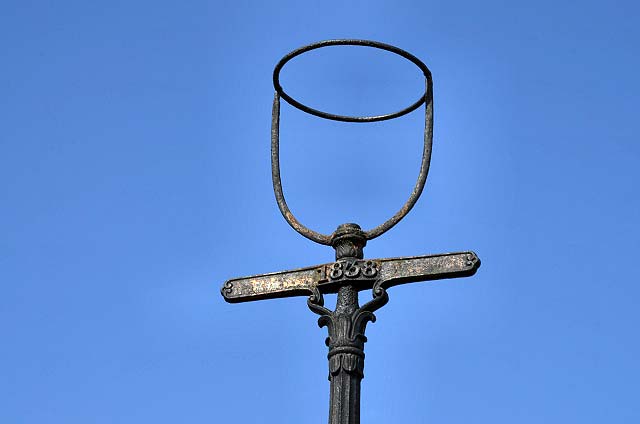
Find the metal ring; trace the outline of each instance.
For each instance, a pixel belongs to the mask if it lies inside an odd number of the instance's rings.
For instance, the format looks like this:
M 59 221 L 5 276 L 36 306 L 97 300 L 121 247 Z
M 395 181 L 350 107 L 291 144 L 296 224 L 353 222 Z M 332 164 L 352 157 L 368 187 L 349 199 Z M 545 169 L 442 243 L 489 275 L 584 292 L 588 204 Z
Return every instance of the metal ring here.
M 297 101 L 287 94 L 282 87 L 279 80 L 281 70 L 285 64 L 295 57 L 309 51 L 325 47 L 341 45 L 370 47 L 388 51 L 398 55 L 412 62 L 422 71 L 426 78 L 431 79 L 431 73 L 425 64 L 413 55 L 397 47 L 375 41 L 351 39 L 339 39 L 337 40 L 326 40 L 308 45 L 295 50 L 284 56 L 277 64 L 273 73 L 273 84 L 277 93 L 291 105 L 307 113 L 323 118 L 337 121 L 350 122 L 371 122 L 382 121 L 397 118 L 413 111 L 422 105 L 426 101 L 427 92 L 423 93 L 419 99 L 408 107 L 396 112 L 382 115 L 358 117 L 338 115 L 325 112 L 307 106 Z
M 403 206 L 390 218 L 379 226 L 364 232 L 365 239 L 370 240 L 383 234 L 397 224 L 413 207 L 422 193 L 429 172 L 433 137 L 433 83 L 431 73 L 423 63 L 409 53 L 395 47 L 373 41 L 361 40 L 329 40 L 312 44 L 296 50 L 283 58 L 278 64 L 274 73 L 274 85 L 276 89 L 274 96 L 272 111 L 271 146 L 272 180 L 276 200 L 281 213 L 289 225 L 296 231 L 305 237 L 320 244 L 331 245 L 334 234 L 328 235 L 322 234 L 312 230 L 301 224 L 291 212 L 285 200 L 281 182 L 279 156 L 280 110 L 280 97 L 285 98 L 286 94 L 282 90 L 278 91 L 277 77 L 280 68 L 290 59 L 306 51 L 330 45 L 360 45 L 376 47 L 397 53 L 417 64 L 425 72 L 425 93 L 419 102 L 402 111 L 391 114 L 372 117 L 349 117 L 326 114 L 296 103 L 293 99 L 288 100 L 292 105 L 317 116 L 334 120 L 352 122 L 371 122 L 389 119 L 404 115 L 424 103 L 425 109 L 424 144 L 419 174 L 415 185 L 409 197 Z

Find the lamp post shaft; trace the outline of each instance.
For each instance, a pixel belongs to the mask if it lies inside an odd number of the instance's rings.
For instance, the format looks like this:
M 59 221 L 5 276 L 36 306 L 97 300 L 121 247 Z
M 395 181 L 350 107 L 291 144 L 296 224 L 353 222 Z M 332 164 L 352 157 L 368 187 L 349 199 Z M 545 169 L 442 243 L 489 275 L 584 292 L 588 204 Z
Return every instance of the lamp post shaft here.
M 339 287 L 337 297 L 335 311 L 311 309 L 316 313 L 320 312 L 319 326 L 327 326 L 329 335 L 325 341 L 329 349 L 328 356 L 329 368 L 330 394 L 329 424 L 360 424 L 360 405 L 361 381 L 364 376 L 364 345 L 367 339 L 364 334 L 367 322 L 376 320 L 373 311 L 378 308 L 360 308 L 358 300 L 358 288 L 353 284 L 346 284 Z M 344 261 L 348 262 L 362 260 L 363 256 L 363 250 L 366 240 L 359 226 L 355 224 L 345 224 L 340 226 L 333 237 L 332 244 L 336 252 L 336 261 Z M 340 268 L 342 272 L 348 272 L 347 268 Z
M 353 317 L 358 308 L 358 293 L 353 286 L 346 286 L 339 288 L 336 309 L 333 315 L 334 331 L 330 331 L 330 335 L 327 341 L 330 350 L 328 355 L 329 363 L 330 399 L 329 424 L 360 424 L 360 404 L 361 382 L 363 377 L 364 359 L 364 343 L 366 339 L 363 334 L 357 334 L 357 337 L 350 337 L 353 326 Z

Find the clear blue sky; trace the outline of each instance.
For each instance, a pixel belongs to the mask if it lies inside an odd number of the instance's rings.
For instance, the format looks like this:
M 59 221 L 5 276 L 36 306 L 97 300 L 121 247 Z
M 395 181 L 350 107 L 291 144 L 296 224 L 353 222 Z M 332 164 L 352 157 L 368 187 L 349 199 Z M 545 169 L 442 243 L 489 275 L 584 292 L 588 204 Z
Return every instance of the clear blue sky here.
M 435 89 L 435 134 L 431 173 L 422 199 L 403 222 L 365 248 L 366 257 L 381 257 L 475 250 L 484 262 L 475 278 L 393 287 L 388 304 L 369 327 L 362 405 L 362 423 L 640 423 L 639 256 L 639 183 L 640 7 L 633 1 L 542 1 L 205 2 L 129 1 L 3 2 L 0 22 L 0 422 L 9 424 L 326 423 L 328 407 L 325 329 L 320 330 L 303 297 L 228 306 L 219 295 L 220 285 L 228 278 L 329 262 L 333 251 L 299 237 L 280 216 L 271 191 L 269 153 L 272 69 L 281 56 L 302 45 L 327 38 L 367 38 L 394 44 L 415 54 L 433 70 Z M 354 221 L 369 229 L 390 216 L 405 200 L 417 175 L 421 143 L 421 111 L 392 122 L 369 125 L 335 123 L 314 118 L 282 105 L 282 160 L 284 189 L 294 213 L 308 226 L 328 234 L 340 223 Z M 332 48 L 293 61 L 283 72 L 283 86 L 306 103 L 338 113 L 385 113 L 411 103 L 423 89 L 419 72 L 401 59 L 360 48 Z

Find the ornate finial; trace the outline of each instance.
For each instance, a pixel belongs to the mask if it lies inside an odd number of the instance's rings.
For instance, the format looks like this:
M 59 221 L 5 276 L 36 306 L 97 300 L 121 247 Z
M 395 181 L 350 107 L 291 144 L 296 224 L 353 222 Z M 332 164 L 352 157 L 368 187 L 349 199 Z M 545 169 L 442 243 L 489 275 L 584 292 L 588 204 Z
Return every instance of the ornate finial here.
M 336 251 L 336 260 L 339 259 L 348 257 L 362 259 L 363 257 L 363 249 L 366 244 L 366 236 L 359 225 L 354 223 L 340 224 L 331 237 L 331 244 Z

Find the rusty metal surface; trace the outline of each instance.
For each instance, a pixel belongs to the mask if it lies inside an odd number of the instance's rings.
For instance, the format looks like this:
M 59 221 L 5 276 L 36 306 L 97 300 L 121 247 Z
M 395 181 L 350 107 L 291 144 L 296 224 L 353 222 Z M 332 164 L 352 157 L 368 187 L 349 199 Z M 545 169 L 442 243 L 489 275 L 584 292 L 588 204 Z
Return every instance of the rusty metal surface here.
M 266 299 L 278 298 L 305 295 L 309 296 L 313 294 L 319 282 L 324 281 L 326 266 L 323 265 L 311 267 L 287 271 L 271 273 L 227 280 L 220 291 L 227 302 L 234 303 Z
M 465 252 L 431 255 L 424 256 L 408 257 L 384 259 L 380 260 L 381 274 L 380 279 L 382 285 L 386 288 L 402 284 L 415 282 L 473 276 L 480 265 L 480 260 L 474 252 L 469 251 Z
M 228 280 L 223 286 L 221 292 L 227 302 L 234 303 L 295 296 L 311 296 L 318 292 L 322 294 L 337 293 L 342 286 L 351 285 L 358 290 L 371 289 L 377 284 L 385 288 L 413 282 L 472 276 L 481 264 L 475 252 L 461 252 L 444 254 L 382 259 L 366 259 L 344 258 L 331 263 L 293 270 L 232 279 Z

